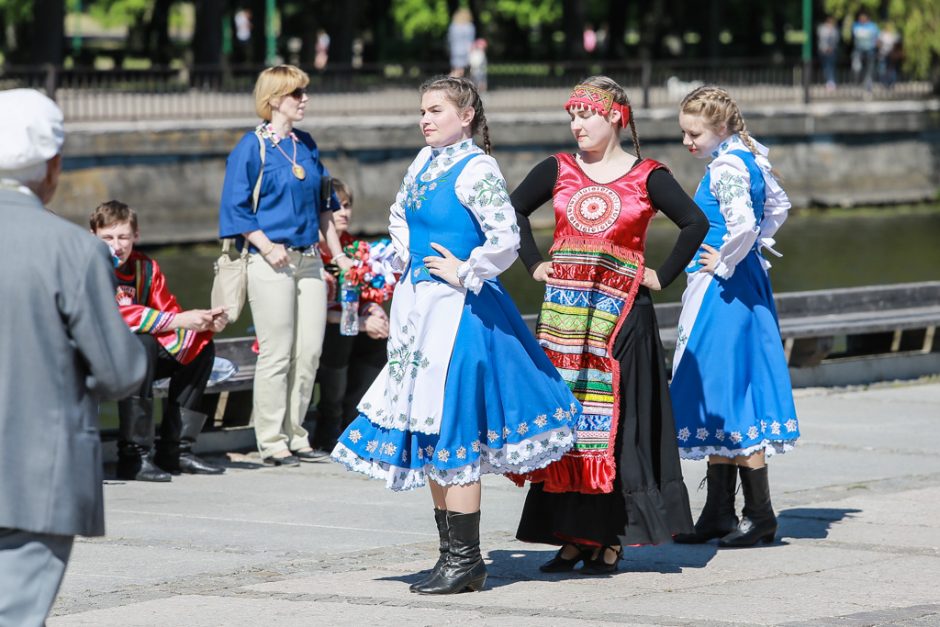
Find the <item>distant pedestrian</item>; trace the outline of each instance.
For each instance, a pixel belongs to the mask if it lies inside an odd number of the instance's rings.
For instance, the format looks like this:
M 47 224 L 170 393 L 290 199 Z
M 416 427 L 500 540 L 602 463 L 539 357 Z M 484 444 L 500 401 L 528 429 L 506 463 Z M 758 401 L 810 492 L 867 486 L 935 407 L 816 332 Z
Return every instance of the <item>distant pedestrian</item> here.
M 852 28 L 853 45 L 852 68 L 856 83 L 862 83 L 867 92 L 872 92 L 873 80 L 879 34 L 879 28 L 864 10 L 858 13 L 857 20 Z
M 237 60 L 244 63 L 250 60 L 251 56 L 252 15 L 250 8 L 242 8 L 235 12 L 233 19 L 235 28 L 236 49 L 235 49 Z
M 324 70 L 328 62 L 331 39 L 328 33 L 323 29 L 318 29 L 315 46 L 315 52 L 314 67 L 318 70 Z
M 685 459 L 708 459 L 706 503 L 692 533 L 676 536 L 679 543 L 701 543 L 717 537 L 721 547 L 743 547 L 774 540 L 778 523 L 771 504 L 766 457 L 792 448 L 800 434 L 768 271 L 770 265 L 761 255 L 762 248 L 774 252 L 774 235 L 786 218 L 790 203 L 771 170 L 767 149 L 751 137 L 737 104 L 725 90 L 707 85 L 689 93 L 680 105 L 679 120 L 685 146 L 696 158 L 711 159 L 694 198 L 711 225 L 698 255 L 687 268 L 688 284 L 683 296 L 670 390 L 675 410 L 679 454 Z M 735 482 L 739 473 L 744 495 L 743 517 L 738 522 L 735 509 Z
M 472 15 L 469 9 L 459 8 L 454 14 L 447 33 L 447 40 L 450 56 L 450 77 L 463 77 L 470 62 L 469 56 L 473 43 L 476 38 L 476 32 Z
M 0 234 L 0 302 L 3 308 L 0 323 L 0 371 L 0 626 L 33 627 L 43 625 L 56 597 L 76 535 L 99 536 L 104 534 L 101 445 L 98 429 L 98 399 L 123 397 L 135 390 L 146 374 L 145 351 L 127 328 L 114 301 L 115 279 L 108 247 L 87 232 L 44 209 L 55 193 L 62 167 L 63 115 L 53 101 L 35 90 L 17 89 L 0 92 L 0 208 L 5 222 Z
M 476 86 L 479 92 L 483 92 L 487 91 L 487 58 L 486 53 L 487 43 L 485 39 L 479 38 L 474 41 L 469 55 L 470 77 Z
M 834 89 L 836 85 L 836 78 L 835 74 L 840 36 L 834 17 L 830 15 L 817 27 L 817 50 L 823 75 L 827 89 Z
M 893 87 L 897 80 L 898 68 L 901 48 L 900 44 L 901 38 L 892 22 L 888 22 L 880 32 L 878 39 L 878 69 L 879 79 L 883 85 L 889 89 Z
M 583 33 L 582 43 L 584 51 L 589 55 L 593 54 L 597 48 L 598 42 L 598 37 L 596 32 L 591 24 L 586 24 Z

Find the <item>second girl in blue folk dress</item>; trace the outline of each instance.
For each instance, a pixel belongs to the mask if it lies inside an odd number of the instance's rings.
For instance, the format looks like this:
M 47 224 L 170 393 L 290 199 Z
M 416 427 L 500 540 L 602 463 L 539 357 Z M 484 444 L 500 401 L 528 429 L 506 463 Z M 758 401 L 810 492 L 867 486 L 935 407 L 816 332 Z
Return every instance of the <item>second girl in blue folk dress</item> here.
M 775 254 L 773 237 L 787 215 L 790 203 L 774 175 L 767 157 L 768 150 L 750 136 L 737 104 L 723 88 L 704 86 L 688 94 L 680 105 L 679 121 L 684 144 L 695 157 L 712 159 L 694 197 L 709 219 L 710 227 L 701 251 L 688 267 L 688 285 L 683 295 L 671 386 L 680 455 L 686 459 L 708 458 L 706 503 L 692 533 L 678 536 L 676 542 L 697 543 L 720 537 L 720 546 L 741 547 L 774 540 L 778 524 L 771 505 L 766 457 L 791 449 L 800 435 L 768 271 L 770 265 L 760 254 L 764 247 Z M 738 521 L 734 507 L 736 475 L 740 475 L 744 496 L 743 517 Z
M 412 592 L 445 594 L 482 588 L 487 574 L 479 552 L 480 478 L 482 474 L 526 474 L 559 459 L 574 443 L 573 427 L 581 408 L 533 337 L 496 276 L 509 267 L 517 256 L 519 232 L 501 171 L 489 152 L 489 138 L 480 98 L 470 80 L 441 77 L 422 86 L 422 130 L 427 144 L 409 168 L 391 210 L 390 233 L 404 274 L 392 300 L 387 364 L 359 405 L 360 416 L 343 432 L 331 457 L 351 469 L 382 480 L 394 491 L 430 485 L 441 542 L 441 558 L 427 579 L 412 586 Z M 477 128 L 482 132 L 485 153 L 471 139 Z

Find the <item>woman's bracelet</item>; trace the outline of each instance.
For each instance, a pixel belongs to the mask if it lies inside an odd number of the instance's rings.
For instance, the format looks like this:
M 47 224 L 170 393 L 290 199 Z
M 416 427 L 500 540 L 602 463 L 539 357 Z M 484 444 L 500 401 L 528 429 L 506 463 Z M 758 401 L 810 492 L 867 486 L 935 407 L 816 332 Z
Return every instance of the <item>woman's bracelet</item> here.
M 345 251 L 341 251 L 341 252 L 333 256 L 334 259 L 341 257 L 345 257 L 345 258 L 349 259 L 349 257 L 346 253 Z
M 273 252 L 276 247 L 277 244 L 272 242 L 270 248 L 265 252 L 261 252 L 262 256 L 265 257 L 271 253 L 272 252 Z

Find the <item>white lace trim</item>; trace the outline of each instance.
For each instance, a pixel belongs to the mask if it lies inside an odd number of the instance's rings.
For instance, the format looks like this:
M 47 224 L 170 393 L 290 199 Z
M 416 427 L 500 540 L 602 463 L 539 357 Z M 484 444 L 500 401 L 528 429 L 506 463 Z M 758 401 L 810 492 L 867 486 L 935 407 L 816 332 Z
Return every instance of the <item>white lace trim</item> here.
M 766 457 L 771 457 L 775 454 L 782 454 L 794 448 L 797 442 L 796 440 L 765 440 L 757 444 L 743 449 L 733 449 L 723 446 L 706 446 L 685 448 L 679 446 L 679 454 L 681 459 L 690 460 L 700 460 L 712 455 L 730 458 L 741 456 L 748 456 L 759 451 L 764 450 Z
M 337 444 L 331 455 L 332 460 L 342 464 L 349 470 L 359 472 L 371 478 L 384 480 L 388 488 L 394 491 L 407 491 L 425 486 L 428 478 L 440 485 L 465 485 L 477 482 L 483 474 L 525 474 L 542 468 L 559 459 L 574 445 L 575 433 L 568 426 L 539 434 L 539 440 L 527 440 L 514 444 L 506 444 L 504 448 L 492 449 L 481 443 L 479 458 L 466 465 L 451 469 L 440 469 L 428 463 L 417 469 L 400 467 L 376 460 L 365 460 L 342 443 Z M 544 436 L 549 436 L 547 446 L 543 444 Z

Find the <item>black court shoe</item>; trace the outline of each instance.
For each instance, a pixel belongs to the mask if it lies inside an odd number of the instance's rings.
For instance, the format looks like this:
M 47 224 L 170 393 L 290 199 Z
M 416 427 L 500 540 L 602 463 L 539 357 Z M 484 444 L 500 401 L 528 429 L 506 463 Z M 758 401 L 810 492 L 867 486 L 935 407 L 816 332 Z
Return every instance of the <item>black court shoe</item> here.
M 539 567 L 540 572 L 551 573 L 570 572 L 574 570 L 578 563 L 583 561 L 586 563 L 590 560 L 592 553 L 591 549 L 575 544 L 566 544 L 559 550 L 553 558 Z M 565 558 L 561 556 L 566 546 L 573 546 L 578 549 L 578 553 L 572 558 Z
M 619 567 L 619 563 L 623 556 L 623 546 L 615 549 L 611 546 L 604 546 L 600 548 L 596 557 L 585 562 L 584 566 L 580 570 L 579 572 L 586 575 L 597 575 L 610 574 L 617 571 Z M 608 563 L 603 560 L 607 550 L 616 551 L 616 558 L 613 563 Z

